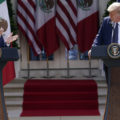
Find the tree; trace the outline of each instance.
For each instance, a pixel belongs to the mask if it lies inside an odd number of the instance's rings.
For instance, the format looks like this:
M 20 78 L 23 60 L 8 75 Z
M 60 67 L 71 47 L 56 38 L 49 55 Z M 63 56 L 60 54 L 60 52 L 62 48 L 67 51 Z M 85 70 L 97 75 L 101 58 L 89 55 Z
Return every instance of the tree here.
M 18 32 L 17 24 L 15 18 L 15 14 L 13 10 L 11 0 L 6 0 L 7 2 L 8 10 L 10 19 L 11 31 L 14 33 L 12 34 L 17 34 L 18 33 L 17 30 Z M 17 47 L 18 49 L 18 43 L 17 45 L 16 41 L 12 43 L 13 48 L 14 47 Z
M 107 10 L 108 6 L 114 2 L 116 2 L 116 0 L 109 0 L 107 4 L 107 6 L 104 14 L 103 17 L 110 15 L 109 14 Z

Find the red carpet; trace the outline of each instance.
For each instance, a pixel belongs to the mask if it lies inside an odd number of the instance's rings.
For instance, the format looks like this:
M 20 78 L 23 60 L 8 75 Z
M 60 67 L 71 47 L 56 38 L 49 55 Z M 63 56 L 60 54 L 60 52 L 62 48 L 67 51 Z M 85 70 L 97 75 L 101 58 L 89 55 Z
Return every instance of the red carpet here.
M 25 84 L 24 89 L 24 93 L 23 110 L 21 116 L 84 116 L 90 116 L 99 115 L 98 106 L 97 83 L 93 80 L 28 80 Z

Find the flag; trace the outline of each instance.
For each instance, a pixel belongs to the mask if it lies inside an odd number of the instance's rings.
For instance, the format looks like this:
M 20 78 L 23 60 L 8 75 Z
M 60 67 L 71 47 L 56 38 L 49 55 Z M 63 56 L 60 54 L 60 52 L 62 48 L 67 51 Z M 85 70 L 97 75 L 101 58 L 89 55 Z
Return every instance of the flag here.
M 18 26 L 19 28 L 26 38 L 29 44 L 33 50 L 35 54 L 35 55 L 39 55 L 41 52 L 41 47 L 42 49 L 40 41 L 38 41 L 38 39 L 36 35 L 35 24 L 35 18 L 36 20 L 35 15 L 36 7 L 36 3 L 35 1 L 37 0 L 18 0 L 17 3 L 17 20 Z
M 68 50 L 72 48 L 77 42 L 76 38 L 77 26 L 77 5 L 75 0 L 59 0 L 57 1 L 56 14 L 56 23 L 57 33 L 60 38 Z
M 3 85 L 4 85 L 8 83 L 15 78 L 15 75 L 14 62 L 8 62 L 4 68 L 2 73 L 3 79 Z M 8 24 L 8 28 L 7 29 L 3 34 L 4 39 L 8 38 L 7 37 L 11 32 L 10 23 L 8 11 L 6 0 L 0 0 L 0 17 L 6 20 L 7 20 Z
M 8 24 L 8 28 L 7 29 L 3 34 L 4 39 L 8 38 L 7 37 L 11 32 L 10 23 L 8 10 L 6 0 L 0 0 L 0 17 L 6 20 L 7 20 Z
M 10 61 L 12 62 L 7 62 L 7 63 L 3 69 L 2 75 L 3 77 L 3 85 L 5 85 L 13 80 L 16 76 L 14 65 L 14 62 Z
M 35 0 L 37 1 L 36 14 L 36 29 L 37 35 L 39 39 L 39 40 L 44 48 L 45 51 L 47 55 L 48 56 L 52 54 L 59 48 L 59 42 L 56 36 L 56 30 L 55 15 L 55 10 L 56 0 Z
M 97 33 L 98 29 L 98 22 L 99 24 L 98 17 L 98 5 L 99 1 L 97 0 L 77 0 L 78 8 L 78 17 L 77 32 L 77 41 L 79 49 L 82 52 L 84 52 L 90 49 L 94 39 Z

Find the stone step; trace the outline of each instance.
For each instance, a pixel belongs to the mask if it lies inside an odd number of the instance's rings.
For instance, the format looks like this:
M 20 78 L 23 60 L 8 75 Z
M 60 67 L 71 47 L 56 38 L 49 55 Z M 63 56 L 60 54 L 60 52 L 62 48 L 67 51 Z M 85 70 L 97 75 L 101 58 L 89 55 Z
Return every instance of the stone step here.
M 98 77 L 100 76 L 94 77 L 87 77 L 83 76 L 85 77 L 78 77 L 80 78 L 74 77 L 68 79 L 71 80 L 73 79 L 78 80 L 89 80 L 90 79 L 91 80 L 92 79 L 96 81 L 98 83 L 106 83 L 105 78 L 103 77 Z M 26 79 L 21 78 L 17 78 L 11 81 L 11 82 L 4 86 L 8 86 L 9 84 L 16 83 L 24 83 L 28 80 Z M 67 79 L 62 77 L 58 78 L 54 77 L 55 78 L 50 78 L 51 80 L 60 80 L 58 79 L 63 80 L 69 80 Z M 46 80 L 46 78 L 31 78 L 32 80 L 36 79 L 41 80 Z M 49 78 L 48 78 L 48 79 L 49 79 Z
M 8 84 L 4 86 L 4 89 L 10 89 L 8 88 L 12 89 L 10 88 L 15 89 L 19 88 L 23 89 L 24 87 L 24 83 L 26 82 L 18 82 L 20 81 L 16 82 L 18 81 L 14 82 Z M 98 88 L 107 88 L 107 84 L 103 82 L 98 82 L 97 84 Z M 15 80 L 14 79 L 14 81 L 15 81 Z
M 16 79 L 14 80 L 10 83 L 4 86 L 5 96 L 6 104 L 9 116 L 13 117 L 18 116 L 20 116 L 22 109 L 23 97 L 24 89 L 23 91 L 24 85 L 24 84 L 26 81 L 26 79 Z M 107 88 L 107 86 L 105 82 L 104 77 L 102 78 L 98 77 L 94 79 L 96 80 L 98 87 L 98 93 L 99 109 L 102 116 L 104 113 L 105 106 L 106 102 Z M 85 77 L 81 77 L 81 80 L 82 79 L 86 79 Z M 79 80 L 80 78 L 75 78 Z M 100 118 L 96 119 L 96 120 L 100 120 L 98 119 Z M 29 120 L 28 116 L 26 119 L 28 118 Z M 21 119 L 20 117 L 19 120 Z M 16 115 L 15 113 L 16 111 Z
M 23 99 L 23 93 L 19 92 L 21 93 L 13 92 L 15 93 L 5 93 L 5 99 L 8 100 L 12 100 Z M 98 97 L 99 101 L 104 100 L 106 100 L 106 96 L 107 98 L 106 94 L 102 95 L 104 94 L 100 94 Z
M 23 88 L 24 87 L 24 83 L 20 83 L 16 82 L 14 83 L 10 83 L 4 86 L 4 89 L 9 88 L 11 89 L 12 87 L 12 89 L 17 88 Z
M 105 109 L 106 104 L 103 105 L 102 103 L 100 106 L 99 104 L 99 111 L 101 115 L 104 115 Z
M 23 101 L 22 95 L 21 97 L 17 96 L 19 97 L 15 97 L 5 98 L 6 102 L 6 104 L 17 104 L 15 103 L 19 104 L 17 103 L 21 104 Z M 98 100 L 99 100 L 99 104 L 105 104 L 106 102 L 106 98 L 104 97 L 99 97 Z
M 12 101 L 5 101 L 7 106 L 14 106 L 12 107 L 17 106 L 22 106 L 23 102 L 23 100 L 14 101 L 16 100 Z
M 56 117 L 50 116 L 47 117 L 45 116 L 41 117 L 10 117 L 10 120 L 102 120 L 103 117 L 101 116 L 54 116 Z M 14 111 L 13 110 L 13 112 L 14 112 Z
M 5 98 L 9 98 L 7 99 L 12 98 L 13 98 L 13 99 L 17 97 L 19 98 L 23 97 L 23 91 L 19 91 L 19 93 L 16 89 L 14 92 L 5 92 L 4 94 Z M 99 99 L 106 99 L 107 94 L 107 90 L 106 89 L 102 90 L 102 89 L 98 91 L 98 95 Z
M 6 89 L 4 90 L 4 94 L 5 96 L 15 96 L 16 95 L 18 96 L 20 94 L 22 93 L 23 96 L 24 90 L 22 88 L 16 88 L 16 89 Z M 106 96 L 107 95 L 107 89 L 106 88 L 103 88 L 101 87 L 101 88 L 98 88 L 98 96 Z M 18 95 L 17 94 L 18 94 Z
M 5 97 L 5 101 L 20 101 L 18 100 L 23 101 L 23 96 L 13 96 L 15 97 L 11 96 L 9 97 Z
M 7 99 L 5 100 L 7 108 L 10 110 L 10 108 L 14 109 L 18 110 L 16 109 L 22 108 L 23 98 L 22 97 L 20 98 L 15 97 L 17 98 L 13 98 Z M 103 99 L 99 98 L 99 109 L 100 111 L 104 111 L 106 102 L 106 100 L 104 97 Z M 102 114 L 102 113 L 101 112 L 101 114 Z
M 7 107 L 8 112 L 9 111 L 16 110 L 22 110 L 22 106 L 11 106 Z
M 97 83 L 98 88 L 107 88 L 107 84 L 103 82 L 101 83 L 99 83 L 101 82 Z
M 102 96 L 102 95 L 106 96 L 107 94 L 107 89 L 105 88 L 98 88 L 98 96 Z
M 17 83 L 15 82 L 20 83 L 24 83 L 28 80 L 24 78 L 15 78 L 15 79 L 10 82 L 13 83 Z
M 95 77 L 92 78 L 97 82 L 100 82 L 98 81 L 103 82 L 103 81 L 106 82 L 105 80 L 105 76 L 99 76 L 99 75 Z
M 89 75 L 89 69 L 87 68 L 82 68 L 84 69 L 80 68 L 82 69 L 77 70 L 79 69 L 74 70 L 70 70 L 70 72 L 69 70 L 70 76 L 74 76 L 75 78 L 79 77 L 77 78 L 82 77 L 84 77 Z M 47 72 L 42 70 L 31 70 L 29 73 L 29 77 L 34 78 L 44 78 L 47 74 Z M 67 76 L 67 70 L 50 70 L 49 72 L 49 76 L 54 76 L 56 78 L 61 78 L 63 76 Z M 101 75 L 100 74 L 100 70 L 96 68 L 95 70 L 95 68 L 91 70 L 91 74 L 95 76 Z M 28 71 L 24 70 L 26 71 L 20 71 L 20 75 L 23 79 L 24 78 L 28 77 Z
M 14 92 L 8 93 L 10 92 L 5 92 L 4 95 L 6 97 L 17 97 L 21 96 L 22 97 L 23 96 L 23 92 Z

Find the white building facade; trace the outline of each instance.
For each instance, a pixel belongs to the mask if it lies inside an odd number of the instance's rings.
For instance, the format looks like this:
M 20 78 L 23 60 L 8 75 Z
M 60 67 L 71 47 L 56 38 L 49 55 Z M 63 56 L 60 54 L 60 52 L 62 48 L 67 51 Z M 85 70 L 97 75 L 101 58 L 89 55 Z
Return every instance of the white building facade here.
M 102 69 L 102 64 L 100 60 L 90 60 L 92 61 L 86 60 L 80 60 L 79 57 L 79 53 L 78 55 L 78 59 L 76 60 L 67 60 L 66 57 L 65 47 L 61 41 L 60 46 L 60 47 L 54 54 L 54 59 L 50 61 L 44 60 L 41 61 L 37 60 L 38 61 L 34 60 L 34 61 L 29 60 L 29 55 L 28 57 L 29 51 L 28 44 L 23 35 L 20 32 L 20 38 L 18 42 L 19 46 L 20 44 L 20 49 L 19 51 L 20 57 L 19 61 L 15 62 L 16 72 L 17 77 L 27 77 L 27 76 L 31 77 L 35 77 L 40 78 L 46 76 L 50 77 L 53 76 L 58 78 L 62 76 L 71 77 L 71 76 L 76 77 L 90 76 L 91 75 L 99 76 L 101 73 L 98 75 L 98 71 L 100 70 L 101 71 Z M 99 0 L 99 15 L 101 21 L 102 19 L 102 17 L 107 4 L 108 0 Z M 10 0 L 12 1 L 14 10 L 16 11 L 16 8 L 17 0 Z M 93 69 L 90 69 L 91 68 Z

